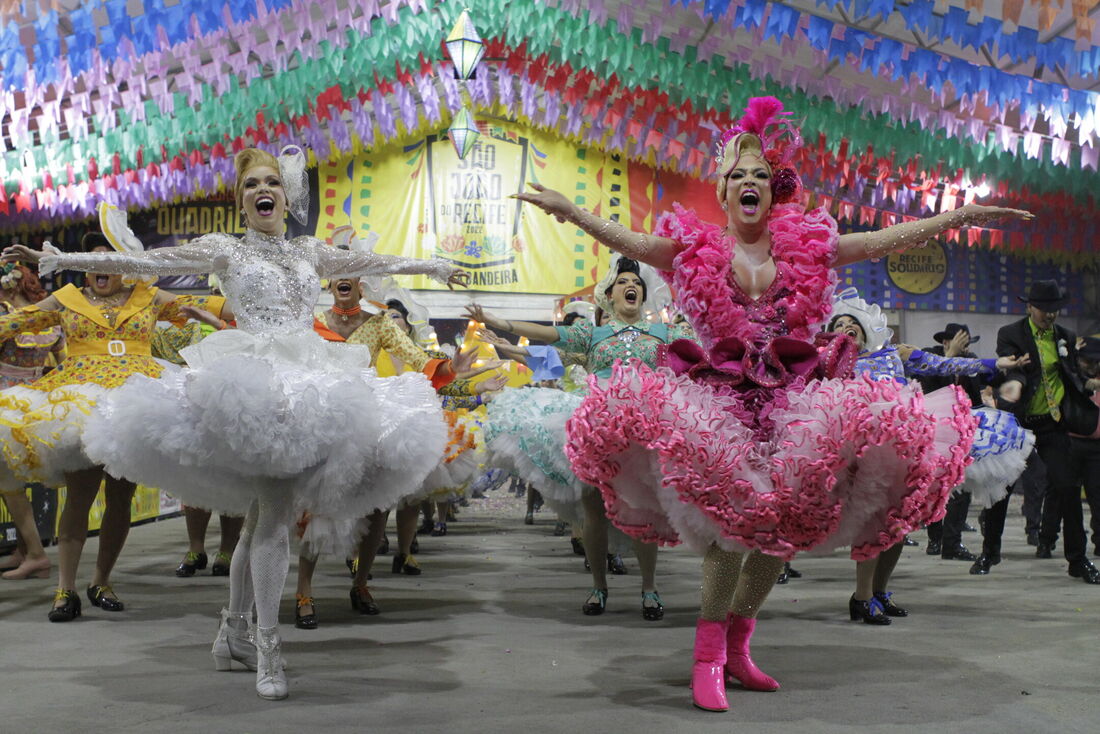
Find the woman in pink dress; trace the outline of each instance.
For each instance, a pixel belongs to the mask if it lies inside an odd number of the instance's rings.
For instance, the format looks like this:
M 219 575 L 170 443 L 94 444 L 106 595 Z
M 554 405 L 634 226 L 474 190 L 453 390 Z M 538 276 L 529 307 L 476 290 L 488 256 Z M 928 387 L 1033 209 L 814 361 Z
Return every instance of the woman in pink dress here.
M 748 651 L 757 613 L 787 560 L 800 551 L 851 546 L 853 559 L 871 558 L 941 512 L 949 492 L 961 480 L 974 427 L 965 399 L 927 406 L 919 396 L 900 396 L 898 385 L 852 376 L 858 349 L 848 336 L 818 334 L 829 317 L 837 267 L 915 247 L 945 230 L 995 218 L 1031 216 L 1023 211 L 974 205 L 879 231 L 838 236 L 836 221 L 823 209 L 804 211 L 799 175 L 789 164 L 801 140 L 778 99 L 755 98 L 736 127 L 721 136 L 717 196 L 728 217 L 725 226 L 705 222 L 679 205 L 659 219 L 654 235 L 637 233 L 578 208 L 561 194 L 544 188 L 518 197 L 578 226 L 612 249 L 657 267 L 675 289 L 678 309 L 687 316 L 700 341 L 671 343 L 657 370 L 637 364 L 616 367 L 608 383 L 594 387 L 570 421 L 568 450 L 576 475 L 602 490 L 610 519 L 631 536 L 668 545 L 684 542 L 704 555 L 701 617 L 697 622 L 692 680 L 694 705 L 707 710 L 726 711 L 726 676 L 750 690 L 773 691 L 780 685 L 756 667 Z

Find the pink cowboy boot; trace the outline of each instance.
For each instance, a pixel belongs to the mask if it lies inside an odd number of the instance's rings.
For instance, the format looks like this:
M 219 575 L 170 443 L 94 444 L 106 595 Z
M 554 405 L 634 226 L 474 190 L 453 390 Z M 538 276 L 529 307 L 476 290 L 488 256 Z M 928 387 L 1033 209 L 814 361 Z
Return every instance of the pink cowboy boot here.
M 781 687 L 778 682 L 760 670 L 753 661 L 750 655 L 750 642 L 756 623 L 755 618 L 749 618 L 730 613 L 728 620 L 728 635 L 726 639 L 726 653 L 725 672 L 733 679 L 737 679 L 746 690 L 771 692 L 777 690 Z
M 725 692 L 723 669 L 726 659 L 726 622 L 709 621 L 701 618 L 697 620 L 694 650 L 694 662 L 692 672 L 692 684 L 693 702 L 696 707 L 709 711 L 728 711 L 728 705 Z

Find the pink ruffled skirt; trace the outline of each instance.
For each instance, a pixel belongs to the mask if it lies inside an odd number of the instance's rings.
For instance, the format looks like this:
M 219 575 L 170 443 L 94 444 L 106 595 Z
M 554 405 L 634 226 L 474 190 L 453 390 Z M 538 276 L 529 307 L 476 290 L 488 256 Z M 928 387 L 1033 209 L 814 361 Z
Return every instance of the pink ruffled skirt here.
M 829 551 L 850 545 L 854 560 L 872 558 L 921 525 L 942 517 L 949 492 L 962 481 L 975 428 L 966 398 L 953 386 L 925 396 L 917 386 L 862 378 L 798 381 L 787 388 L 738 390 L 697 383 L 666 368 L 653 369 L 636 362 L 616 365 L 608 382 L 596 384 L 569 421 L 566 450 L 577 477 L 601 489 L 611 522 L 636 539 L 668 545 L 684 542 L 701 553 L 714 542 L 728 550 L 756 549 L 789 559 L 802 550 Z

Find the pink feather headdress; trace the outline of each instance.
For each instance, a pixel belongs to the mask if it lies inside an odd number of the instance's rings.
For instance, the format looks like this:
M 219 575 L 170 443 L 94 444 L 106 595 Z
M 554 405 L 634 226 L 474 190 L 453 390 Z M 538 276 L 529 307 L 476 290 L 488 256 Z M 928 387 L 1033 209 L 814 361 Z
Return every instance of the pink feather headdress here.
M 772 168 L 773 203 L 787 203 L 794 200 L 801 189 L 800 177 L 789 163 L 801 146 L 802 140 L 799 129 L 789 119 L 793 113 L 784 109 L 783 103 L 774 97 L 755 97 L 750 99 L 742 117 L 734 126 L 721 134 L 717 147 L 716 168 L 719 175 L 719 189 L 723 188 L 725 177 L 736 163 L 740 150 L 740 139 L 742 135 L 748 134 L 758 138 L 764 158 Z

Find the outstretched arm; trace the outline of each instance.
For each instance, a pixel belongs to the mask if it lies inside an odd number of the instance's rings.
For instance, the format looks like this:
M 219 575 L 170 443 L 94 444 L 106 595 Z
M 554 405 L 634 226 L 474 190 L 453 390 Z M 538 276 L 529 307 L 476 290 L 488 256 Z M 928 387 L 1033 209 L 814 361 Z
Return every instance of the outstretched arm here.
M 526 348 L 511 344 L 491 330 L 487 328 L 478 331 L 477 334 L 479 338 L 492 346 L 498 355 L 505 359 L 515 361 L 527 367 L 527 358 L 528 352 Z
M 894 225 L 881 230 L 841 235 L 839 239 L 837 256 L 833 266 L 838 267 L 869 259 L 881 258 L 889 254 L 906 250 L 923 244 L 946 230 L 1005 218 L 1032 219 L 1034 215 L 1024 210 L 969 204 L 957 209 L 924 219 Z
M 486 325 L 491 329 L 508 332 L 550 344 L 556 342 L 559 338 L 559 333 L 556 328 L 525 321 L 517 321 L 502 319 L 487 312 L 478 304 L 471 304 L 466 307 L 466 316 L 470 319 Z
M 61 305 L 52 295 L 34 305 L 13 310 L 5 314 L 0 314 L 0 342 L 12 338 L 25 331 L 41 331 L 61 323 L 60 314 Z
M 522 201 L 533 204 L 547 213 L 556 217 L 559 222 L 571 222 L 609 248 L 625 256 L 651 265 L 662 270 L 672 270 L 674 257 L 677 253 L 674 241 L 667 238 L 631 231 L 619 223 L 601 218 L 577 206 L 558 191 L 531 183 L 537 193 L 521 193 L 513 196 Z
M 440 258 L 420 259 L 378 254 L 371 252 L 352 252 L 318 244 L 318 272 L 321 277 L 334 279 L 399 274 L 412 274 L 425 275 L 451 288 L 456 285 L 465 287 L 468 283 L 469 273 Z
M 234 237 L 219 233 L 214 233 L 175 247 L 156 248 L 140 252 L 115 252 L 65 253 L 47 243 L 41 252 L 22 245 L 13 245 L 5 249 L 0 257 L 6 262 L 25 260 L 39 263 L 39 274 L 44 275 L 61 270 L 73 270 L 96 273 L 158 276 L 209 273 L 215 271 L 214 260 L 227 244 L 232 245 Z
M 903 360 L 906 374 L 911 376 L 926 377 L 991 376 L 998 370 L 1006 371 L 1026 366 L 1031 360 L 1027 354 L 1022 357 L 1008 356 L 991 359 L 985 359 L 950 356 L 942 356 L 914 348 L 908 345 L 898 345 L 898 351 Z

